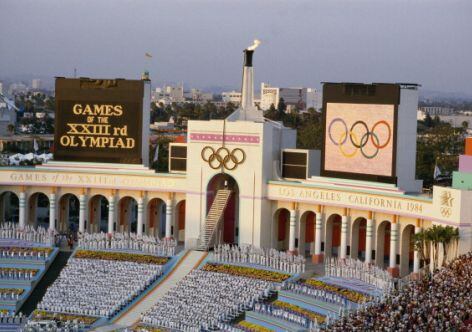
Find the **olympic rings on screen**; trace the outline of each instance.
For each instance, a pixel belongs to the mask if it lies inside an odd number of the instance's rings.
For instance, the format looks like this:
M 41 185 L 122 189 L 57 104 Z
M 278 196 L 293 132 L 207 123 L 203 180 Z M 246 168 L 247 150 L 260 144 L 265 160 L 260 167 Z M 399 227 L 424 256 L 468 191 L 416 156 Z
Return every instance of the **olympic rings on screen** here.
M 386 126 L 388 130 L 389 136 L 388 134 L 388 138 L 384 144 L 380 145 L 379 146 L 379 142 L 375 143 L 371 137 L 371 139 L 372 142 L 375 147 L 379 149 L 382 149 L 387 146 L 390 141 L 391 137 L 391 130 L 390 126 L 385 120 L 381 120 L 374 124 L 371 131 L 373 133 L 378 125 L 382 124 Z M 372 137 L 374 136 L 370 136 Z
M 361 153 L 366 159 L 372 159 L 376 157 L 381 149 L 385 148 L 390 143 L 392 136 L 392 131 L 390 125 L 385 120 L 381 120 L 375 123 L 370 131 L 368 126 L 365 122 L 360 120 L 353 123 L 349 130 L 345 121 L 340 118 L 334 118 L 330 123 L 328 127 L 328 136 L 333 144 L 339 147 L 339 150 L 342 155 L 347 158 L 353 158 L 357 153 L 359 149 Z M 343 125 L 344 129 L 337 140 L 334 139 L 332 131 L 332 127 L 337 121 Z M 385 142 L 381 143 L 378 135 L 375 131 L 382 125 L 388 129 L 388 136 Z M 351 144 L 354 146 L 355 150 L 348 154 L 343 147 L 346 143 L 348 137 Z M 365 148 L 368 144 L 369 140 L 376 149 L 374 153 L 368 154 L 366 153 Z M 364 129 L 359 142 L 359 138 L 354 130 L 360 126 Z
M 357 148 L 354 149 L 352 153 L 346 153 L 343 149 L 344 144 L 340 143 L 346 138 L 347 134 L 345 133 L 343 133 L 340 137 L 339 144 L 338 144 L 340 152 L 341 152 L 344 157 L 349 158 L 353 158 L 357 153 L 359 149 Z M 356 136 L 355 133 L 351 132 L 350 131 L 349 136 Z M 357 141 L 357 136 L 356 139 Z
M 228 170 L 234 170 L 237 166 L 245 161 L 246 157 L 245 153 L 241 148 L 236 148 L 230 151 L 227 147 L 220 147 L 215 151 L 213 147 L 207 146 L 202 149 L 201 154 L 202 159 L 209 164 L 212 169 L 218 169 L 222 167 Z
M 328 132 L 330 140 L 334 143 L 333 144 L 337 146 L 346 142 L 347 138 L 347 134 L 348 130 L 345 121 L 340 118 L 334 118 L 331 122 L 329 126 Z M 345 131 L 345 136 L 343 140 L 340 141 L 343 141 L 339 143 L 334 140 L 331 133 L 332 127 L 335 122 L 340 122 L 344 125 Z

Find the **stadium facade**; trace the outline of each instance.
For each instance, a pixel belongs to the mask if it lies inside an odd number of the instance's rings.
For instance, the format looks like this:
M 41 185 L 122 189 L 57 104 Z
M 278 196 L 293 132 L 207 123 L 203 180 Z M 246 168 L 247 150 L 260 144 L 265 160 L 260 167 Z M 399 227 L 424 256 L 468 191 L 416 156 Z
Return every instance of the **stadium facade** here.
M 55 150 L 55 160 L 36 167 L 4 167 L 0 169 L 1 219 L 5 220 L 10 203 L 18 199 L 18 223 L 24 225 L 38 223 L 39 200 L 46 198 L 49 211 L 49 229 L 67 231 L 72 223 L 70 200 L 78 201 L 78 232 L 125 231 L 175 238 L 184 243 L 186 248 L 206 250 L 219 243 L 249 244 L 311 255 L 314 263 L 331 256 L 357 258 L 387 268 L 394 275 L 405 275 L 420 269 L 420 260 L 410 241 L 413 233 L 436 224 L 458 227 L 460 235 L 458 253 L 469 252 L 472 247 L 472 190 L 434 186 L 431 195 L 422 195 L 422 182 L 415 179 L 417 86 L 413 84 L 378 84 L 324 83 L 323 118 L 325 131 L 322 151 L 296 149 L 296 131 L 265 118 L 253 105 L 253 48 L 245 49 L 241 108 L 224 120 L 188 121 L 187 143 L 170 144 L 169 173 L 157 173 L 149 169 L 148 133 L 150 93 L 150 81 L 71 79 L 57 78 L 56 83 L 57 106 Z

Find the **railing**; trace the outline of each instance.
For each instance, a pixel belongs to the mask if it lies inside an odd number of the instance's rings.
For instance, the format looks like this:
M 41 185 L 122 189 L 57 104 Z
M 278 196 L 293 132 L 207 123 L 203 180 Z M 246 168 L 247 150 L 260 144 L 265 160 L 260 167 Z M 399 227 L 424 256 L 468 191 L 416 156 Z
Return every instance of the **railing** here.
M 204 250 L 208 251 L 211 245 L 213 239 L 220 223 L 223 218 L 225 209 L 232 193 L 230 190 L 218 190 L 215 196 L 214 200 L 206 218 L 205 223 L 203 228 L 203 232 L 201 232 L 201 245 L 204 249 Z M 224 204 L 219 209 L 217 218 L 213 226 L 210 236 L 206 239 L 206 235 L 208 224 L 208 217 L 212 212 L 221 199 L 224 199 Z

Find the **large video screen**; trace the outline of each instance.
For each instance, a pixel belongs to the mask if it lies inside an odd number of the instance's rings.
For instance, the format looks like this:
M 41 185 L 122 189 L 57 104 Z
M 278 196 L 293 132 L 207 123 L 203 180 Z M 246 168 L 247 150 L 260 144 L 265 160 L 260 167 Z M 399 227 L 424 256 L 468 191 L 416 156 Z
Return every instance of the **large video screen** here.
M 387 104 L 328 103 L 326 105 L 324 141 L 324 171 L 333 172 L 352 173 L 385 177 L 390 177 L 394 176 L 393 164 L 394 160 L 395 118 L 395 106 Z
M 56 109 L 54 155 L 54 160 L 71 161 L 121 163 L 131 163 L 138 164 L 142 162 L 141 156 L 143 96 L 143 83 L 139 81 L 131 81 L 121 80 L 104 86 L 102 81 L 90 81 L 82 82 L 78 79 L 59 79 L 56 83 Z

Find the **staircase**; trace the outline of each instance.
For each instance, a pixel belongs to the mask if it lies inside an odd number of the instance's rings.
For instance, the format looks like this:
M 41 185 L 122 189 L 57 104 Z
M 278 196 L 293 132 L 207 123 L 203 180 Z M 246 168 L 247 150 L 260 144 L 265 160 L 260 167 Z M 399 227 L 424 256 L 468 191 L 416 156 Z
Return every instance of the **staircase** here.
M 232 191 L 227 189 L 222 189 L 217 191 L 216 195 L 208 213 L 205 223 L 201 229 L 198 250 L 206 251 L 214 244 L 215 232 L 220 222 L 223 218 L 225 209 L 231 195 Z

